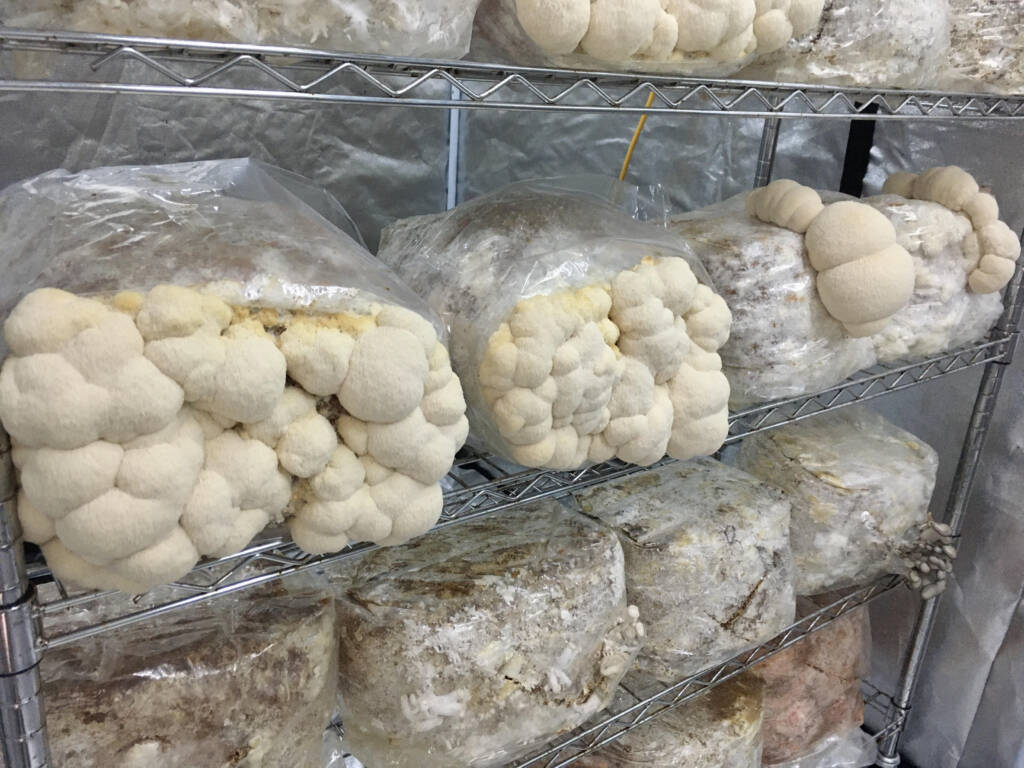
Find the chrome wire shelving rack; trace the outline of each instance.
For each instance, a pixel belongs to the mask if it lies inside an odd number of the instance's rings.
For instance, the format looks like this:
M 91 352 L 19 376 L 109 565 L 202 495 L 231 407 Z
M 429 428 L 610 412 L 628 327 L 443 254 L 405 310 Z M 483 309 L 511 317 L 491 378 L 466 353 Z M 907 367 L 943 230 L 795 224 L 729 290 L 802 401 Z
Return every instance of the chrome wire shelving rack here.
M 732 679 L 853 611 L 894 589 L 903 582 L 899 577 L 888 576 L 866 586 L 849 591 L 846 595 L 803 617 L 768 641 L 667 687 L 648 682 L 627 680 L 623 685 L 637 702 L 626 707 L 615 709 L 549 746 L 538 754 L 512 764 L 516 768 L 564 768 L 627 733 L 648 723 L 668 711 L 692 701 L 713 688 Z M 876 706 L 891 707 L 892 697 L 867 683 Z
M 411 107 L 540 110 L 629 113 L 666 113 L 746 117 L 895 120 L 1010 120 L 1024 117 L 1024 96 L 1008 97 L 984 94 L 854 88 L 723 79 L 704 79 L 529 67 L 459 61 L 426 60 L 278 46 L 207 43 L 183 40 L 0 28 L 0 53 L 12 57 L 6 78 L 0 80 L 0 91 L 107 93 L 285 100 L 333 104 L 354 103 Z M 17 67 L 17 55 L 31 56 L 31 66 Z M 649 108 L 645 103 L 652 93 L 655 99 Z
M 0 28 L 0 93 L 72 93 L 296 101 L 327 106 L 351 104 L 454 109 L 487 109 L 765 118 L 754 184 L 765 185 L 771 177 L 782 119 L 974 121 L 1024 119 L 1024 96 L 868 89 L 521 67 L 458 61 L 432 61 L 295 48 Z M 182 580 L 135 598 L 104 592 L 68 594 L 41 565 L 26 568 L 12 501 L 16 488 L 7 444 L 0 443 L 0 738 L 7 768 L 50 768 L 39 666 L 46 651 L 308 570 L 323 568 L 371 551 L 373 545 L 357 545 L 324 557 L 305 555 L 285 537 L 268 534 L 237 555 L 202 563 Z M 732 413 L 727 442 L 977 367 L 984 368 L 944 517 L 958 535 L 965 520 L 971 486 L 1007 364 L 1012 361 L 1021 311 L 1020 270 L 1006 291 L 1005 312 L 988 340 L 958 350 L 900 366 L 876 366 L 826 390 Z M 608 711 L 513 766 L 517 768 L 560 768 L 703 693 L 898 586 L 901 579 L 891 576 L 855 590 L 796 622 L 773 639 L 671 686 L 655 685 L 633 691 L 637 703 Z M 435 530 L 639 472 L 643 469 L 614 461 L 571 472 L 521 469 L 493 457 L 464 451 L 446 481 L 444 511 Z M 874 734 L 880 745 L 879 767 L 894 768 L 900 763 L 898 748 L 939 602 L 934 598 L 923 602 L 894 696 L 865 683 L 866 704 L 878 713 L 883 724 Z M 86 622 L 65 622 L 81 608 L 94 608 Z
M 89 607 L 114 599 L 116 592 L 90 592 L 69 595 L 58 586 L 42 591 L 38 609 L 43 629 L 39 642 L 40 650 L 61 646 L 228 594 L 248 589 L 303 571 L 322 568 L 375 550 L 372 544 L 355 544 L 335 554 L 311 556 L 302 552 L 285 536 L 270 536 L 239 553 L 202 563 L 184 578 L 132 601 L 122 600 L 105 607 L 102 620 L 70 629 L 60 629 L 60 619 L 67 611 Z M 459 456 L 445 483 L 444 509 L 434 531 L 548 497 L 559 496 L 649 469 L 614 460 L 574 471 L 523 469 L 493 457 L 466 450 Z M 744 437 L 984 364 L 1001 359 L 1007 353 L 1013 337 L 997 332 L 989 340 L 920 362 L 896 367 L 877 366 L 821 392 L 750 408 L 731 415 L 728 443 L 738 442 Z M 52 580 L 45 566 L 30 567 L 29 578 L 40 587 Z M 675 461 L 666 457 L 659 465 Z

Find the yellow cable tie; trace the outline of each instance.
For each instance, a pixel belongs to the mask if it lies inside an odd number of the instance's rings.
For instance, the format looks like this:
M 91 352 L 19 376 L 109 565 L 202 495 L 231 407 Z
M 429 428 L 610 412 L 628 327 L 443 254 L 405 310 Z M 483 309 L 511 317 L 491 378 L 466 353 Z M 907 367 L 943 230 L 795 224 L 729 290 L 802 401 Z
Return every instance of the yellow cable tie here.
M 643 114 L 640 118 L 627 151 L 620 173 L 619 180 L 625 181 L 631 161 L 637 144 L 646 122 L 648 118 L 648 114 Z M 654 91 L 651 91 L 647 100 L 645 107 L 650 108 L 654 102 L 655 96 Z

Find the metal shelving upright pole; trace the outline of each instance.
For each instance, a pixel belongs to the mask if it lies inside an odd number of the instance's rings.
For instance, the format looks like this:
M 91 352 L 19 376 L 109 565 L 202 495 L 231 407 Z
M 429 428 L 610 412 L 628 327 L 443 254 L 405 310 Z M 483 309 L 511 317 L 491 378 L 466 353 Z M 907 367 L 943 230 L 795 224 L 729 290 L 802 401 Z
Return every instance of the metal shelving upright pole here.
M 963 529 L 972 487 L 1005 373 L 1013 358 L 1017 337 L 1013 335 L 1004 358 L 986 364 L 977 393 L 946 508 L 945 522 L 951 527 L 954 536 L 959 537 Z M 929 641 L 935 624 L 941 595 L 922 601 L 912 635 L 912 642 L 903 663 L 898 691 L 894 699 L 896 723 L 880 745 L 880 754 L 876 765 L 882 768 L 896 768 L 901 762 L 899 751 L 900 741 L 908 720 L 912 701 L 927 653 Z M 1024 302 L 1021 285 L 1024 274 L 1019 264 L 1017 270 L 1005 293 L 1005 310 L 996 327 L 1002 333 L 1015 334 L 1018 330 Z
M 776 157 L 779 134 L 781 126 L 781 118 L 766 118 L 764 122 L 755 172 L 754 188 L 764 187 L 770 183 Z
M 0 741 L 5 767 L 10 768 L 48 768 L 50 762 L 39 667 L 40 657 L 38 642 L 40 634 L 34 588 L 30 586 L 26 573 L 22 538 L 13 505 L 16 487 L 8 440 L 0 430 Z

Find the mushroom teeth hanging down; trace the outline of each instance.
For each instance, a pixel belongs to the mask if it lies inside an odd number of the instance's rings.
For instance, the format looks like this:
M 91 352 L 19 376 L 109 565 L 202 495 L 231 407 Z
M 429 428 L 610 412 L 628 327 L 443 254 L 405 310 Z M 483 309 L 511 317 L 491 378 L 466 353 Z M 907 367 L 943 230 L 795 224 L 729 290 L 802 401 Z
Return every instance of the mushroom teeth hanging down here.
M 533 42 L 547 54 L 566 55 L 578 50 L 600 60 L 619 63 L 640 57 L 656 62 L 689 56 L 705 56 L 720 62 L 742 61 L 756 53 L 768 53 L 782 48 L 793 38 L 809 32 L 816 26 L 824 5 L 823 0 L 515 0 L 515 13 L 522 28 Z
M 732 318 L 724 300 L 697 280 L 685 260 L 678 257 L 648 258 L 616 275 L 608 282 L 522 299 L 490 339 L 478 373 L 486 403 L 503 440 L 509 442 L 511 458 L 523 465 L 566 470 L 614 458 L 647 466 L 668 455 L 683 460 L 716 451 L 728 435 L 728 386 L 717 351 L 727 339 Z
M 375 305 L 368 314 L 297 312 L 234 306 L 200 289 L 159 284 L 145 294 L 133 292 L 88 298 L 48 287 L 27 294 L 8 316 L 3 331 L 11 353 L 0 368 L 0 418 L 12 441 L 12 457 L 22 483 L 16 506 L 27 540 L 40 545 L 56 578 L 75 586 L 141 592 L 182 577 L 203 556 L 226 556 L 241 551 L 270 521 L 288 521 L 295 543 L 312 554 L 335 551 L 356 540 L 398 545 L 432 527 L 444 504 L 440 482 L 468 434 L 464 397 L 446 350 L 430 322 L 411 310 L 395 305 Z
M 747 199 L 747 211 L 760 220 L 804 234 L 806 247 L 811 265 L 817 273 L 816 286 L 822 302 L 830 315 L 843 324 L 848 334 L 855 337 L 870 336 L 882 330 L 893 316 L 909 302 L 914 290 L 915 272 L 912 256 L 897 242 L 895 228 L 885 216 L 868 205 L 852 200 L 824 205 L 816 191 L 790 180 L 779 180 L 750 193 Z
M 999 291 L 1008 284 L 1014 273 L 1022 247 L 1017 236 L 999 217 L 998 203 L 992 195 L 982 191 L 973 176 L 955 165 L 931 168 L 920 175 L 906 172 L 898 172 L 890 175 L 883 187 L 882 192 L 909 198 L 935 202 L 955 212 L 964 214 L 970 219 L 973 229 L 964 239 L 962 247 L 970 262 L 968 285 L 976 293 L 990 293 Z

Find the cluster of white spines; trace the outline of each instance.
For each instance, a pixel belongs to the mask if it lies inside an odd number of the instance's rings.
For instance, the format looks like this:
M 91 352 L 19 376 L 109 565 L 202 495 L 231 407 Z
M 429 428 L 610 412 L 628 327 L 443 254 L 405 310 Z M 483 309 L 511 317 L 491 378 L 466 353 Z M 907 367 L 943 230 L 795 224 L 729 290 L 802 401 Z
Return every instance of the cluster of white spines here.
M 567 469 L 616 457 L 633 463 L 651 464 L 667 452 L 680 459 L 715 451 L 726 434 L 728 388 L 716 351 L 727 338 L 731 317 L 723 300 L 697 281 L 685 260 L 672 257 L 646 261 L 617 275 L 608 285 L 594 285 L 523 299 L 490 339 L 478 372 L 481 393 L 496 428 L 509 446 L 510 457 L 523 465 Z
M 342 441 L 315 474 L 309 475 L 301 494 L 307 500 L 289 521 L 294 540 L 311 553 L 333 551 L 354 540 L 367 539 L 383 544 L 399 544 L 427 530 L 439 517 L 443 503 L 439 480 L 450 470 L 457 449 L 463 444 L 469 431 L 461 385 L 451 368 L 446 348 L 438 341 L 432 326 L 413 312 L 392 306 L 377 315 L 377 327 L 363 333 L 355 342 L 338 398 L 346 413 L 339 417 L 336 426 Z M 328 359 L 320 358 L 324 367 L 342 367 Z
M 289 515 L 297 543 L 312 552 L 332 551 L 357 538 L 396 544 L 430 528 L 441 512 L 440 478 L 447 472 L 468 431 L 461 388 L 432 326 L 410 310 L 387 306 L 373 316 L 345 317 L 353 336 L 330 324 L 336 317 L 297 316 L 277 340 L 255 319 L 234 319 L 233 310 L 218 298 L 178 286 L 158 286 L 145 295 L 125 292 L 108 303 L 52 289 L 35 290 L 19 303 L 6 322 L 5 335 L 12 353 L 0 372 L 0 416 L 11 437 L 22 486 L 17 507 L 28 539 L 41 545 L 56 575 L 78 585 L 139 591 L 182 576 L 202 555 L 226 555 L 243 548 L 260 529 Z M 334 427 L 318 410 L 318 398 L 336 397 L 345 412 Z M 313 391 L 286 384 L 288 376 Z
M 749 193 L 746 199 L 746 209 L 749 214 L 762 221 L 802 234 L 806 232 L 812 222 L 825 208 L 818 192 L 789 179 L 780 179 Z
M 756 218 L 803 234 L 810 264 L 817 273 L 816 286 L 819 297 L 829 314 L 841 323 L 849 334 L 856 337 L 870 336 L 882 330 L 893 316 L 909 302 L 914 290 L 915 272 L 912 256 L 897 242 L 895 227 L 883 214 L 866 204 L 850 200 L 824 205 L 816 191 L 790 180 L 779 180 L 750 193 L 747 198 L 747 211 Z
M 893 173 L 885 182 L 882 192 L 909 198 L 935 202 L 970 219 L 973 231 L 965 237 L 962 246 L 967 261 L 968 283 L 974 293 L 992 293 L 1000 290 L 1012 279 L 1021 250 L 1019 238 L 999 217 L 998 203 L 992 195 L 982 191 L 973 176 L 957 166 L 931 168 L 920 175 L 906 172 Z
M 782 48 L 791 38 L 805 34 L 815 27 L 823 9 L 823 0 L 516 0 L 517 17 L 527 34 L 543 50 L 552 54 L 568 54 L 578 50 L 606 61 L 623 61 L 633 58 L 668 60 L 674 55 L 705 55 L 722 62 L 740 61 L 755 52 L 766 53 Z

